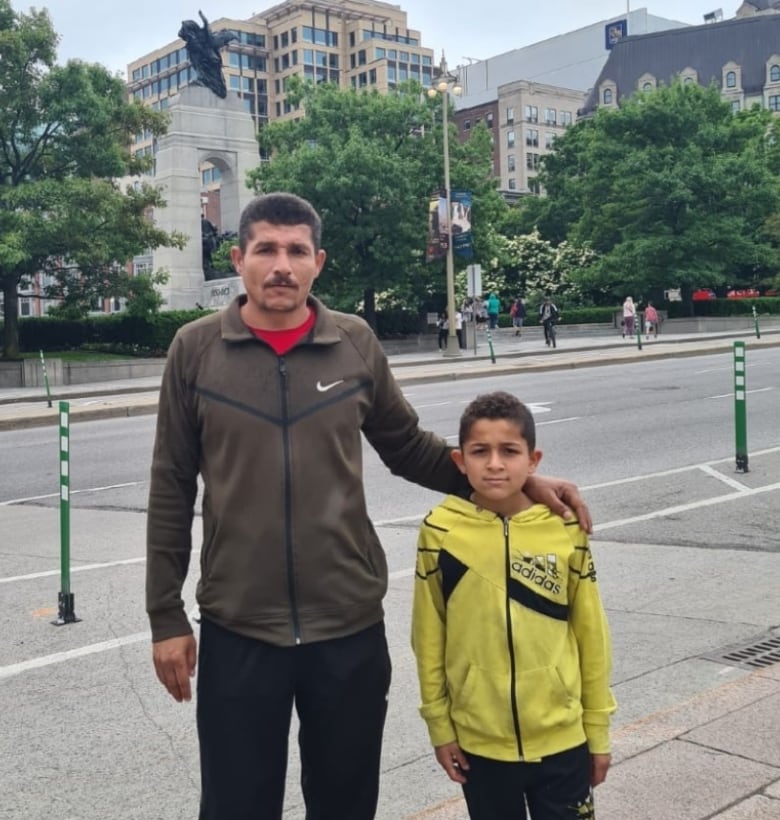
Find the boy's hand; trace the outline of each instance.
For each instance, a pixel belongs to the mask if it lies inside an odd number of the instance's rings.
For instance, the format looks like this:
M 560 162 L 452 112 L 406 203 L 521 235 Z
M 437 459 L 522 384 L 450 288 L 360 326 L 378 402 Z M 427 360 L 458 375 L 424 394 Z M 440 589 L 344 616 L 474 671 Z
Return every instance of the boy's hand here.
M 571 517 L 570 508 L 574 511 L 580 526 L 586 533 L 592 534 L 592 520 L 587 506 L 582 498 L 576 485 L 567 480 L 535 474 L 528 477 L 523 487 L 523 491 L 535 502 L 547 505 L 553 513 L 566 519 Z
M 463 784 L 467 782 L 464 772 L 469 769 L 469 765 L 468 760 L 456 741 L 450 743 L 435 747 L 435 755 L 438 762 L 444 769 L 450 779 L 456 783 Z
M 591 786 L 594 787 L 605 781 L 611 762 L 611 754 L 591 754 Z

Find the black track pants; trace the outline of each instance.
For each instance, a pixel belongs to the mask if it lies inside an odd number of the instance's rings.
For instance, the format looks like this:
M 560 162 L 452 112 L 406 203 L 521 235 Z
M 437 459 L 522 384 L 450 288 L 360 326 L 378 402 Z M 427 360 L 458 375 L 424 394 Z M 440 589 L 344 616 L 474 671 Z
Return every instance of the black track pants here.
M 293 702 L 298 713 L 303 794 L 307 807 L 306 820 L 372 820 L 376 810 L 382 737 L 390 678 L 390 660 L 382 622 L 353 636 L 293 647 L 277 647 L 232 633 L 204 619 L 201 628 L 197 696 L 197 721 L 200 746 L 202 790 L 200 820 L 276 820 L 282 816 L 290 724 Z
M 595 820 L 590 783 L 590 755 L 586 744 L 555 755 L 551 755 L 537 763 L 511 763 L 487 759 L 466 753 L 471 768 L 465 774 L 469 781 L 463 788 L 471 820 L 527 820 L 523 796 L 532 820 Z

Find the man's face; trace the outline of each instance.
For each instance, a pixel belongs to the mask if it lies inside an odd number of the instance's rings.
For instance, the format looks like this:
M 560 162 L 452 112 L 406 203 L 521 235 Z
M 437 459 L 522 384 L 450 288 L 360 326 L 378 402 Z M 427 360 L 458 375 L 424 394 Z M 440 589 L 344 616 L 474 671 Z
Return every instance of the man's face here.
M 311 231 L 308 225 L 275 225 L 265 221 L 254 223 L 244 252 L 238 247 L 232 247 L 231 256 L 234 267 L 242 278 L 247 294 L 247 301 L 242 310 L 242 318 L 249 326 L 268 329 L 281 329 L 297 327 L 307 319 L 306 299 L 325 262 L 326 255 L 324 250 L 315 251 Z

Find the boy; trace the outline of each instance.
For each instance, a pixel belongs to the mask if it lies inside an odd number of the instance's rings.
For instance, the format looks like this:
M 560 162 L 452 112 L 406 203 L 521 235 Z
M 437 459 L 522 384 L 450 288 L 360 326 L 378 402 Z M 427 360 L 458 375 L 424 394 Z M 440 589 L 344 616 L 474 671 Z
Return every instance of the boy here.
M 575 521 L 567 523 L 524 495 L 523 482 L 537 469 L 542 453 L 536 449 L 534 420 L 528 408 L 507 392 L 497 392 L 477 397 L 466 409 L 460 422 L 459 447 L 451 456 L 473 489 L 469 500 L 450 495 L 426 517 L 420 531 L 414 596 L 412 642 L 417 661 L 422 701 L 420 712 L 427 723 L 436 758 L 451 779 L 462 785 L 471 820 L 525 820 L 524 796 L 532 820 L 594 819 L 591 787 L 603 782 L 610 764 L 608 725 L 616 704 L 609 687 L 611 659 L 609 633 L 586 535 Z

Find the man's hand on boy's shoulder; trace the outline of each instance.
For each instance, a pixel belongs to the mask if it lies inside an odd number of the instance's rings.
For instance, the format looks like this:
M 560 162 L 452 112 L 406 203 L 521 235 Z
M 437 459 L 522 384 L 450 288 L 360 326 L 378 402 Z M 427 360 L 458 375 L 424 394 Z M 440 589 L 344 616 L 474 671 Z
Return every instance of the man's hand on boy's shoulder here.
M 592 521 L 589 510 L 575 484 L 567 480 L 535 474 L 528 477 L 523 487 L 523 491 L 532 501 L 548 506 L 553 513 L 566 519 L 570 519 L 573 511 L 576 516 L 582 531 L 592 535 Z
M 597 786 L 605 781 L 611 762 L 611 754 L 591 754 L 591 787 Z

